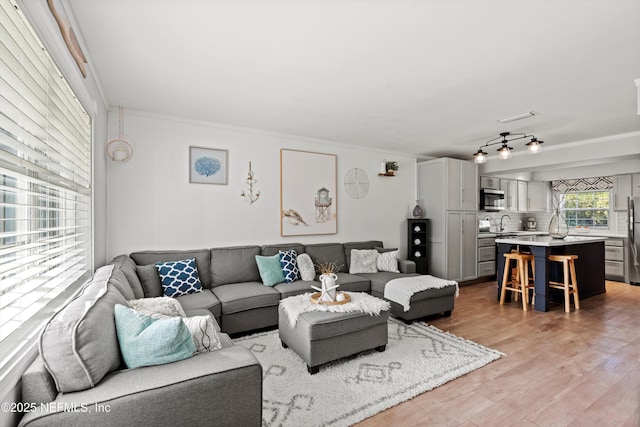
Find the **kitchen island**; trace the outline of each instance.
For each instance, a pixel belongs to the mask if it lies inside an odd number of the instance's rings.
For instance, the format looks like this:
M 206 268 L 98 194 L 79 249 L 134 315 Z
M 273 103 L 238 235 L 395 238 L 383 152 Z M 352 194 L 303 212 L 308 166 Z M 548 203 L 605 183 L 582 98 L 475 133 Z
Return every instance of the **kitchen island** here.
M 534 282 L 536 295 L 534 309 L 538 311 L 549 311 L 549 301 L 562 303 L 564 297 L 562 292 L 548 287 L 549 280 L 563 282 L 562 263 L 551 263 L 548 259 L 549 255 L 573 254 L 578 256 L 575 265 L 580 300 L 605 292 L 605 254 L 604 245 L 605 237 L 568 236 L 563 239 L 554 239 L 547 235 L 543 236 L 530 236 L 500 237 L 495 240 L 497 245 L 498 289 L 498 300 L 501 291 L 504 268 L 504 254 L 516 250 L 533 254 L 535 258 L 535 278 Z

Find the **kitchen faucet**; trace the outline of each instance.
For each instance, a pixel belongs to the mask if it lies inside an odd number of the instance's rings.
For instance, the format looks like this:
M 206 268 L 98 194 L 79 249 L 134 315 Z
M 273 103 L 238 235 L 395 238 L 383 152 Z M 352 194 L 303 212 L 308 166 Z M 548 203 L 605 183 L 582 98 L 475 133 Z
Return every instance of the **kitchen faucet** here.
M 511 219 L 510 216 L 505 214 L 504 216 L 503 214 L 500 220 L 500 232 L 504 231 L 503 219 L 506 217 L 509 219 Z

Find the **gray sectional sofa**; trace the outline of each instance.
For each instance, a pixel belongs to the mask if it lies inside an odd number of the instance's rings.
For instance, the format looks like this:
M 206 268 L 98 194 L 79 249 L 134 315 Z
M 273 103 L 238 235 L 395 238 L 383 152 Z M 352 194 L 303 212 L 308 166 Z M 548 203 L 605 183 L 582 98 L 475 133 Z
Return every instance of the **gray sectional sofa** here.
M 87 313 L 96 316 L 90 321 L 84 318 L 78 324 L 87 329 L 82 333 L 74 330 L 70 338 L 71 354 L 82 381 L 86 383 L 85 374 L 90 373 L 89 385 L 76 391 L 62 393 L 56 375 L 52 375 L 51 354 L 41 354 L 22 377 L 23 402 L 36 403 L 38 408 L 22 417 L 21 426 L 91 425 L 125 425 L 156 426 L 181 424 L 196 425 L 261 425 L 262 368 L 250 351 L 242 347 L 233 345 L 228 335 L 277 326 L 279 300 L 311 291 L 311 285 L 319 285 L 316 281 L 299 281 L 278 284 L 272 287 L 262 285 L 255 255 L 271 256 L 284 249 L 295 249 L 298 254 L 307 253 L 314 262 L 333 262 L 340 267 L 337 281 L 342 291 L 367 292 L 382 298 L 385 284 L 393 278 L 415 275 L 415 263 L 408 261 L 398 260 L 399 273 L 383 272 L 359 274 L 348 274 L 351 250 L 382 248 L 380 240 L 364 242 L 223 247 L 210 249 L 166 251 L 141 251 L 115 257 L 107 266 L 101 268 L 85 286 L 82 295 L 74 300 L 78 304 L 87 304 L 82 299 L 91 287 L 99 287 L 100 292 L 94 292 L 90 306 L 98 308 Z M 127 300 L 162 296 L 162 286 L 154 263 L 182 260 L 195 257 L 203 291 L 176 298 L 188 316 L 213 315 L 219 326 L 223 349 L 206 353 L 199 353 L 188 359 L 163 365 L 126 369 L 119 355 L 113 329 L 114 306 L 118 302 L 125 304 Z M 452 314 L 455 289 L 450 287 L 420 292 L 411 300 L 412 310 L 406 314 L 398 304 L 392 303 L 390 312 L 406 321 L 437 313 Z M 183 397 L 178 404 L 167 404 L 172 395 Z M 105 360 L 105 354 L 111 354 L 110 360 Z M 107 413 L 99 408 L 110 408 Z
M 186 359 L 166 364 L 127 369 L 122 359 L 115 325 L 114 312 L 117 304 L 127 306 L 127 301 L 140 297 L 140 282 L 134 278 L 132 286 L 130 280 L 132 271 L 122 267 L 126 260 L 119 259 L 116 264 L 99 268 L 74 299 L 51 319 L 45 327 L 39 342 L 40 354 L 22 376 L 22 401 L 26 410 L 19 427 L 84 426 L 173 426 L 177 425 L 204 426 L 260 425 L 262 415 L 262 366 L 247 348 L 233 345 L 227 334 L 218 333 L 222 349 L 199 353 Z M 207 311 L 192 309 L 190 315 L 211 315 Z
M 400 273 L 384 272 L 356 274 L 349 274 L 351 250 L 383 248 L 382 242 L 373 240 L 360 242 L 307 244 L 295 243 L 275 245 L 226 247 L 188 251 L 140 251 L 117 257 L 113 260 L 133 282 L 138 278 L 140 283 L 132 283 L 146 297 L 162 295 L 162 287 L 154 266 L 156 262 L 176 261 L 191 257 L 195 257 L 204 290 L 200 293 L 177 297 L 188 315 L 192 310 L 209 310 L 215 317 L 224 333 L 235 334 L 264 328 L 275 327 L 278 323 L 278 304 L 281 299 L 307 292 L 312 292 L 311 285 L 317 286 L 319 282 L 298 280 L 292 283 L 282 283 L 271 287 L 263 286 L 255 259 L 255 255 L 270 256 L 276 254 L 281 250 L 294 249 L 298 254 L 307 253 L 315 263 L 331 261 L 340 267 L 337 282 L 341 291 L 366 292 L 382 298 L 385 284 L 392 279 L 415 274 L 415 263 L 407 260 L 398 260 Z M 406 314 L 398 304 L 392 304 L 392 314 L 407 321 L 433 314 L 443 313 L 452 314 L 455 289 L 445 288 L 416 294 L 411 302 L 417 308 Z

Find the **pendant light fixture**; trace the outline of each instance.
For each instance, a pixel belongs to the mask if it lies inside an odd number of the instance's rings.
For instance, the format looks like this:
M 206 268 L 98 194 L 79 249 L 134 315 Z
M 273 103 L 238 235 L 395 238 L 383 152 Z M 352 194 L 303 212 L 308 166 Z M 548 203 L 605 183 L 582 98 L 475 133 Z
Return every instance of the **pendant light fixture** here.
M 542 141 L 538 141 L 535 137 L 533 137 L 530 142 L 526 144 L 530 153 L 537 153 L 541 150 L 541 146 L 539 145 L 543 142 Z
M 474 162 L 477 164 L 482 164 L 487 162 L 487 154 L 483 149 L 483 148 L 499 144 L 502 144 L 498 150 L 498 158 L 505 160 L 511 158 L 513 147 L 509 146 L 509 142 L 527 138 L 532 138 L 526 145 L 530 153 L 535 153 L 540 152 L 543 141 L 539 141 L 535 136 L 522 133 L 501 132 L 499 136 L 488 141 L 478 149 L 478 150 L 474 155 Z

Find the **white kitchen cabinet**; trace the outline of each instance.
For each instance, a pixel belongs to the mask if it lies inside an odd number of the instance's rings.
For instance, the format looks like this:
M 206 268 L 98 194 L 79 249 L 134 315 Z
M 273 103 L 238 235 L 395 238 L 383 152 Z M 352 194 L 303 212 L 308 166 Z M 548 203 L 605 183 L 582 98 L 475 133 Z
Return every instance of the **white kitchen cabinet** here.
M 447 192 L 446 205 L 446 210 L 478 210 L 478 183 L 477 168 L 475 164 L 471 162 L 445 158 L 440 160 L 444 160 L 444 166 L 447 178 L 444 184 Z
M 609 280 L 628 281 L 628 275 L 625 270 L 625 244 L 624 239 L 610 238 L 605 241 L 605 278 Z
M 496 246 L 494 237 L 485 237 L 483 238 L 478 238 L 478 259 L 477 276 L 482 277 L 491 276 L 496 274 Z
M 500 181 L 502 181 L 498 178 L 487 176 L 481 176 L 480 179 L 480 188 L 487 189 L 500 189 Z
M 500 179 L 500 188 L 505 194 L 505 211 L 517 211 L 518 196 L 517 194 L 518 184 L 518 180 L 508 179 Z
M 517 181 L 517 212 L 528 212 L 528 183 L 525 181 Z
M 628 197 L 632 197 L 632 175 L 618 175 L 613 177 L 614 182 L 613 185 L 613 210 L 618 211 L 627 211 L 627 203 Z
M 549 211 L 549 201 L 550 189 L 548 183 L 540 181 L 531 181 L 527 183 L 527 190 L 528 194 L 527 201 L 527 212 L 545 212 Z
M 632 177 L 632 187 L 631 196 L 634 197 L 640 197 L 640 174 L 633 174 Z
M 430 225 L 428 256 L 429 274 L 450 280 L 467 280 L 476 278 L 477 260 L 477 240 L 478 180 L 476 164 L 455 159 L 442 158 L 418 163 L 418 198 L 428 204 L 427 212 Z
M 447 242 L 446 255 L 446 277 L 450 280 L 462 281 L 477 278 L 477 213 L 460 211 L 449 211 L 446 215 Z

